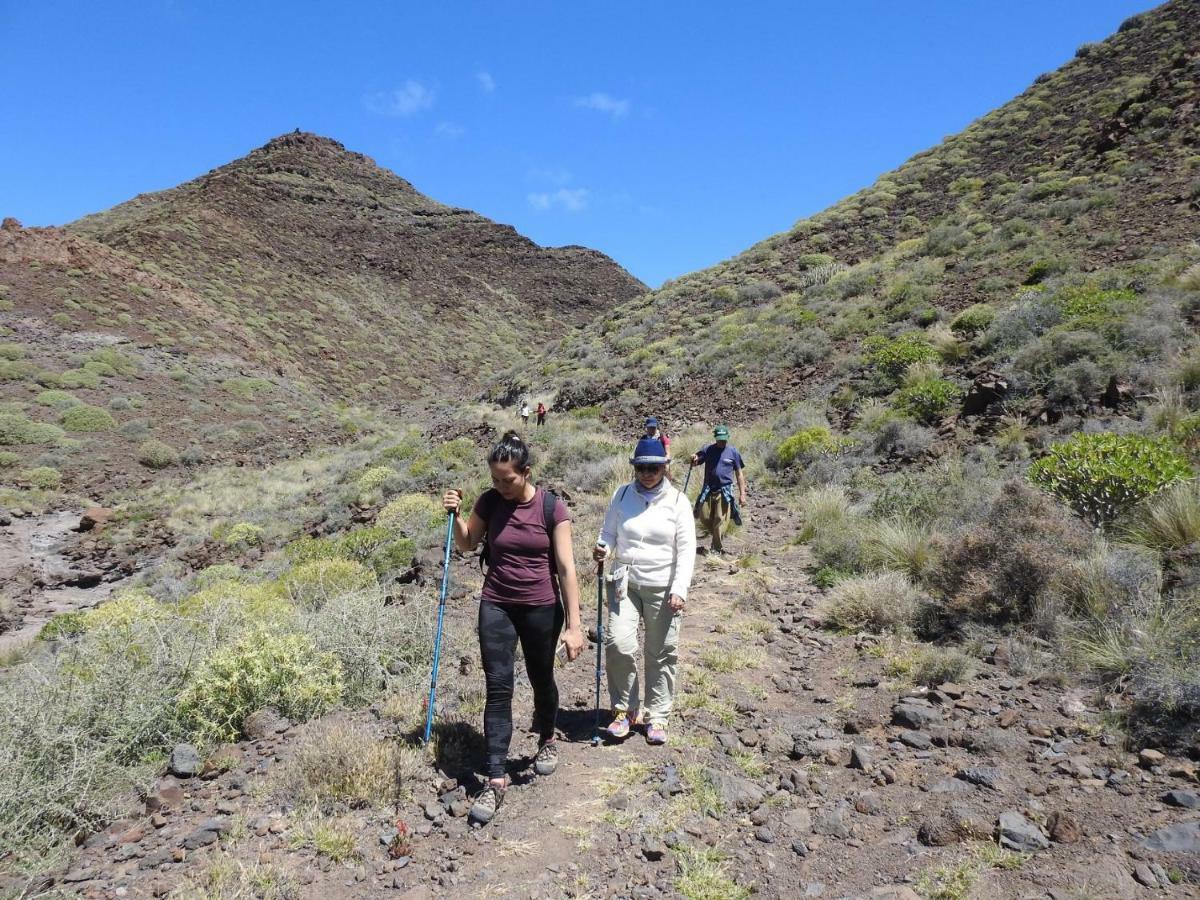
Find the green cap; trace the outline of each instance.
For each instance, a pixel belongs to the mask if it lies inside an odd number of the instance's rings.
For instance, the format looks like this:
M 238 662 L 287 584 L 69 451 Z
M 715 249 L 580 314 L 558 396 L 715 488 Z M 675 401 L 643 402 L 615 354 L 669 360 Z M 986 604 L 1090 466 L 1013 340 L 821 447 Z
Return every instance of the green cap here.
M 714 430 L 713 434 L 716 439 L 721 440 L 727 440 L 729 436 L 729 431 L 726 425 L 719 425 Z

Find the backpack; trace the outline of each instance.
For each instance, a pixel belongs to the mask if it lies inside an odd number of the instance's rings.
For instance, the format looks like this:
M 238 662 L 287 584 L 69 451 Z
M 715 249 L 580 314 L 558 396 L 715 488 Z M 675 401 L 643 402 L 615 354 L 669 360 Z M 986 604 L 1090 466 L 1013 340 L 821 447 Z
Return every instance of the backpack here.
M 549 550 L 551 578 L 557 595 L 559 589 L 557 571 L 554 560 L 553 532 L 555 527 L 554 518 L 554 509 L 559 497 L 551 491 L 545 488 L 543 496 L 543 523 L 550 542 Z M 490 565 L 490 548 L 489 535 L 485 532 L 481 545 L 479 560 L 480 569 L 485 572 Z M 489 492 L 495 493 L 498 499 L 498 492 L 493 488 Z

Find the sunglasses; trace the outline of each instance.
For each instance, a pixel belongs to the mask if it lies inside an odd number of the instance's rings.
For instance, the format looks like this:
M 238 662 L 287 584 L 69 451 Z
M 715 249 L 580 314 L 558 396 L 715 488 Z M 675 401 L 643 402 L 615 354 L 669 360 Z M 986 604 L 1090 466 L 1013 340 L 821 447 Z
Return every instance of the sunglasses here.
M 661 464 L 636 464 L 634 467 L 636 472 L 640 474 L 650 474 L 658 472 L 665 467 Z

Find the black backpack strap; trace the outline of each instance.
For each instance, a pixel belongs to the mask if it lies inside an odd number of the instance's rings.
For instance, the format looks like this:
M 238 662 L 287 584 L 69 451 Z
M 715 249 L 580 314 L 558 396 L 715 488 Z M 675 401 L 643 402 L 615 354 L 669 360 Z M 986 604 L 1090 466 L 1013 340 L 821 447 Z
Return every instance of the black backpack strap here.
M 491 520 L 491 514 L 496 498 L 496 492 L 492 487 L 479 498 L 485 502 L 481 508 L 486 528 Z M 485 571 L 490 564 L 490 556 L 489 533 L 485 530 L 481 543 L 481 547 L 478 559 L 481 571 Z
M 548 556 L 551 582 L 554 588 L 556 597 L 560 597 L 560 590 L 553 537 L 556 524 L 554 520 L 554 513 L 558 498 L 554 493 L 547 489 L 543 493 L 543 520 L 549 543 Z

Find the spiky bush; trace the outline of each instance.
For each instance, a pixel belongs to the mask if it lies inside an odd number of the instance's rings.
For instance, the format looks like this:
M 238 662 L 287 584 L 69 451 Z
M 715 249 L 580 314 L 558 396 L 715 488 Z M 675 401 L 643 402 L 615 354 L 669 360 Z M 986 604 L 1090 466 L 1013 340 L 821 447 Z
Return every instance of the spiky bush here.
M 784 469 L 813 456 L 835 454 L 843 451 L 853 443 L 850 439 L 833 434 L 827 426 L 815 425 L 801 429 L 782 441 L 775 449 L 768 460 L 768 467 L 775 469 Z
M 12 446 L 24 444 L 42 444 L 51 443 L 63 437 L 63 430 L 54 425 L 30 421 L 21 413 L 0 412 L 0 446 Z
M 985 331 L 996 318 L 996 309 L 985 303 L 978 303 L 966 308 L 956 315 L 950 324 L 951 330 L 960 335 L 970 338 Z
M 376 519 L 376 524 L 384 528 L 396 530 L 415 537 L 425 534 L 444 523 L 446 514 L 439 503 L 427 494 L 409 493 L 395 498 L 383 507 Z
M 1191 467 L 1167 439 L 1109 433 L 1076 434 L 1067 441 L 1053 446 L 1046 456 L 1034 463 L 1029 470 L 1030 481 L 1059 498 L 1095 527 L 1104 527 L 1131 506 L 1171 484 L 1192 477 Z
M 864 339 L 865 360 L 871 368 L 888 378 L 898 379 L 911 364 L 923 361 L 936 361 L 940 358 L 936 349 L 919 334 L 910 332 L 894 338 L 872 336 Z
M 36 399 L 39 404 L 52 407 L 61 410 L 80 404 L 82 402 L 72 394 L 67 391 L 55 389 L 52 389 L 40 392 Z
M 1180 550 L 1200 542 L 1200 481 L 1190 480 L 1171 485 L 1131 509 L 1121 531 L 1125 538 L 1156 551 L 1165 552 Z
M 883 572 L 874 574 L 849 578 L 837 583 L 818 604 L 817 614 L 827 626 L 848 631 L 867 631 L 875 633 L 894 631 L 908 627 L 916 614 L 921 595 L 904 574 L 897 572 Z
M 933 424 L 948 414 L 964 393 L 955 383 L 940 377 L 936 377 L 917 382 L 901 389 L 896 396 L 896 408 L 904 414 L 923 424 Z
M 181 695 L 179 709 L 181 717 L 195 732 L 213 740 L 230 741 L 239 738 L 246 715 L 268 706 L 274 707 L 287 717 L 300 722 L 324 712 L 340 700 L 343 688 L 341 664 L 334 654 L 318 652 L 309 638 L 298 634 L 284 634 L 260 627 L 253 629 L 231 646 L 216 650 L 204 662 Z
M 937 561 L 937 544 L 933 531 L 929 526 L 914 522 L 896 519 L 872 523 L 864 528 L 863 554 L 867 564 L 875 568 L 898 570 L 916 580 L 922 579 L 933 569 Z
M 116 426 L 116 422 L 110 413 L 105 409 L 85 404 L 79 404 L 63 411 L 60 417 L 60 422 L 68 431 L 83 432 L 100 432 L 110 430 Z
M 289 594 L 296 604 L 305 609 L 318 609 L 330 600 L 352 592 L 369 590 L 377 587 L 377 581 L 373 572 L 361 563 L 349 559 L 330 558 L 313 560 L 296 565 L 285 577 L 284 582 Z
M 328 814 L 341 805 L 357 808 L 376 806 L 388 807 L 402 800 L 408 792 L 408 782 L 418 777 L 426 767 L 421 750 L 405 746 L 393 739 L 382 736 L 366 724 L 342 721 L 323 721 L 311 725 L 297 744 L 295 751 L 271 781 L 274 793 L 291 803 L 311 805 Z
M 179 460 L 179 454 L 177 450 L 168 444 L 158 439 L 151 439 L 142 443 L 138 449 L 138 460 L 140 464 L 152 469 L 163 469 L 175 465 Z
M 23 470 L 21 474 L 21 479 L 32 487 L 44 490 L 55 490 L 62 484 L 62 475 L 56 468 L 45 466 L 40 466 L 31 469 Z
M 262 543 L 264 529 L 260 526 L 245 522 L 238 522 L 223 532 L 222 542 L 229 546 L 257 546 Z

